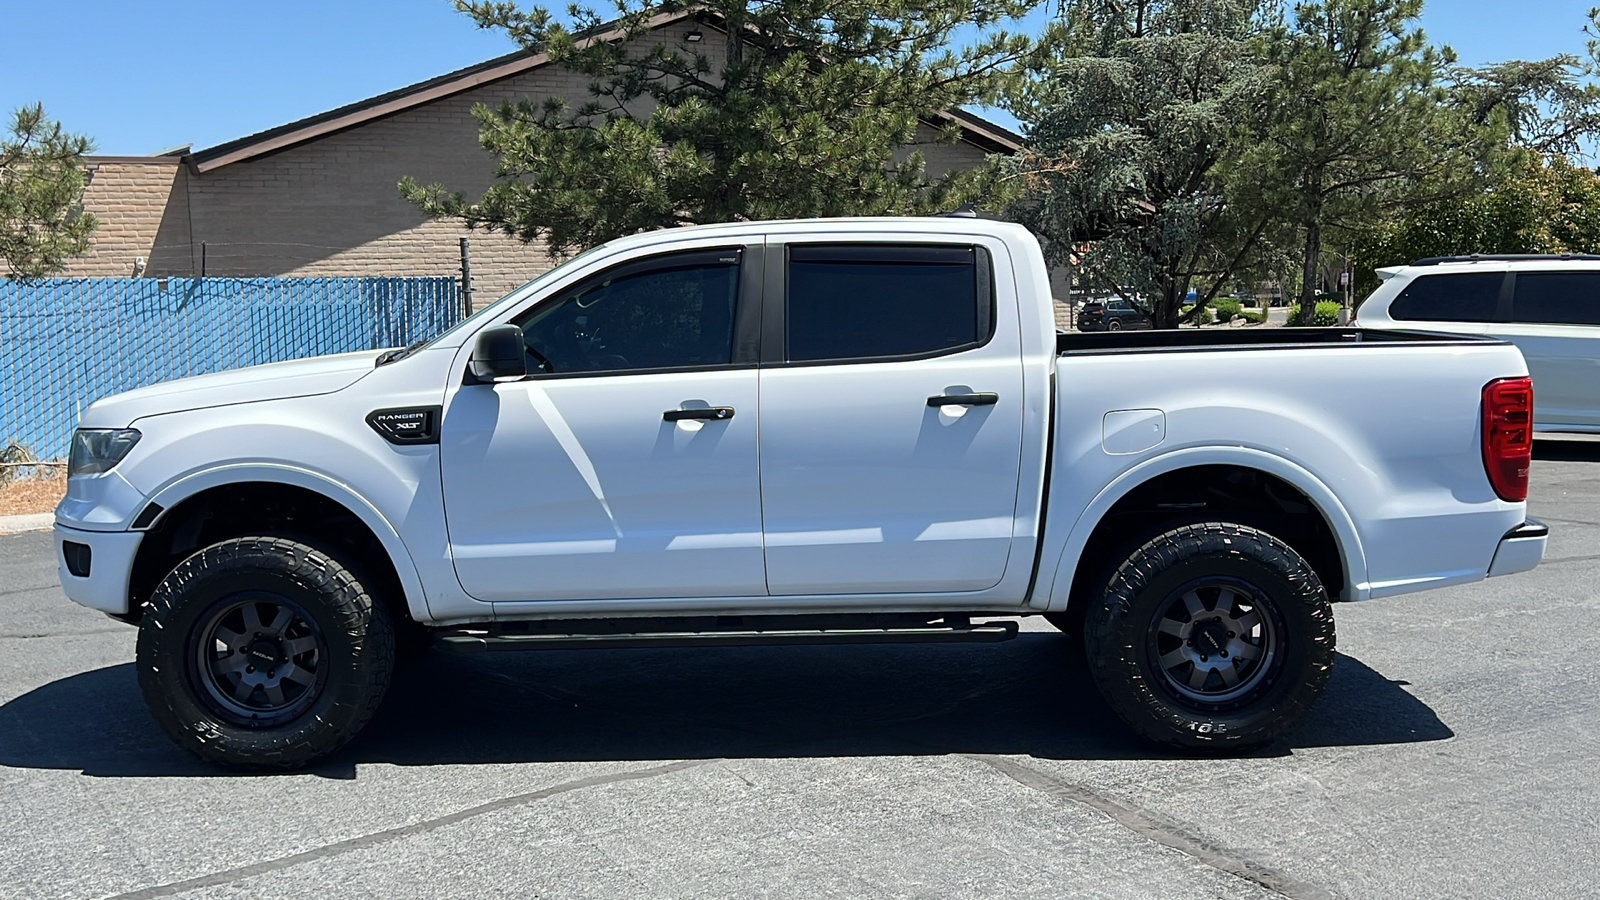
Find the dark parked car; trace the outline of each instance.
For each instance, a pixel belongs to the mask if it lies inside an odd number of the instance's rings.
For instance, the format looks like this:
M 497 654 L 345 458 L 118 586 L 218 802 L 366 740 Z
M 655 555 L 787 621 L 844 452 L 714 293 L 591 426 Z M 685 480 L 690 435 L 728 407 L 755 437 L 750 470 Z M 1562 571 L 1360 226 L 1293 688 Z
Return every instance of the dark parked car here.
M 1077 326 L 1080 331 L 1115 331 L 1127 329 L 1153 329 L 1153 321 L 1146 315 L 1126 300 L 1117 297 L 1103 300 L 1091 300 L 1085 303 L 1077 316 Z

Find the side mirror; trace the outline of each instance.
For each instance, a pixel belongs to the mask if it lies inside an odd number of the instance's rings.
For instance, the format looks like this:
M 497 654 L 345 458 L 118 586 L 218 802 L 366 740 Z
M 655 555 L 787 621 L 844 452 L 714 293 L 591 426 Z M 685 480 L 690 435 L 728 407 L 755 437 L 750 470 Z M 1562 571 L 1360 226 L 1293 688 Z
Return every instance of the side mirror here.
M 477 336 L 469 366 L 472 376 L 480 382 L 489 382 L 502 379 L 519 378 L 527 376 L 523 330 L 515 325 L 507 324 L 487 328 Z

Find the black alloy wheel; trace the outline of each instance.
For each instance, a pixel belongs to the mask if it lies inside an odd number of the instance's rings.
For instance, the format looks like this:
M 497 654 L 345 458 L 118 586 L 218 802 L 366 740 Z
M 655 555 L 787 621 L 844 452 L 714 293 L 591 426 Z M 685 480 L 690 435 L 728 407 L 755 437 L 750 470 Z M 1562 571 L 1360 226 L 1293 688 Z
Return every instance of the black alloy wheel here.
M 326 677 L 327 643 L 316 623 L 298 604 L 283 595 L 268 591 L 245 591 L 218 599 L 193 632 L 194 672 L 214 711 L 233 723 L 257 728 L 296 717 L 314 702 Z

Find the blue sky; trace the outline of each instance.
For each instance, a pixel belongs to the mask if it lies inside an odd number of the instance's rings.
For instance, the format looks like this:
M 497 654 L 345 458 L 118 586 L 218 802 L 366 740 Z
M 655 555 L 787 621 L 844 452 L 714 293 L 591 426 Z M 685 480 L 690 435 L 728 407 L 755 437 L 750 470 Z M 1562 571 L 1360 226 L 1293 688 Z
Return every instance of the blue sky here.
M 447 72 L 515 49 L 501 33 L 480 31 L 445 0 L 276 0 L 250 3 L 189 0 L 0 0 L 0 113 L 38 100 L 70 129 L 91 134 L 103 155 L 142 155 L 189 142 L 201 149 Z M 1584 52 L 1583 23 L 1590 0 L 1429 0 L 1422 23 L 1434 42 L 1451 44 L 1467 64 Z

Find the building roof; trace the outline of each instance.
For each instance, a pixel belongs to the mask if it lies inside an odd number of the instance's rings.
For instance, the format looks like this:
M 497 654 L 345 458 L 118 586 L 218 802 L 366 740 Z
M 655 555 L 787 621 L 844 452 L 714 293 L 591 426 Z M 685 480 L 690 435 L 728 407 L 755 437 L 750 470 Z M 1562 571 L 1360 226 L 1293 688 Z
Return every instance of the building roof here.
M 521 50 L 402 88 L 189 154 L 187 158 L 201 174 L 233 163 L 264 156 L 407 111 L 413 108 L 522 74 L 550 63 L 549 55 Z M 959 108 L 940 114 L 940 119 L 957 123 L 962 131 L 962 139 L 990 153 L 1012 153 L 1020 149 L 1024 140 L 1016 133 Z M 648 21 L 653 29 L 690 17 L 690 11 L 657 14 Z M 621 28 L 603 26 L 591 34 L 588 40 L 606 40 L 621 36 Z

